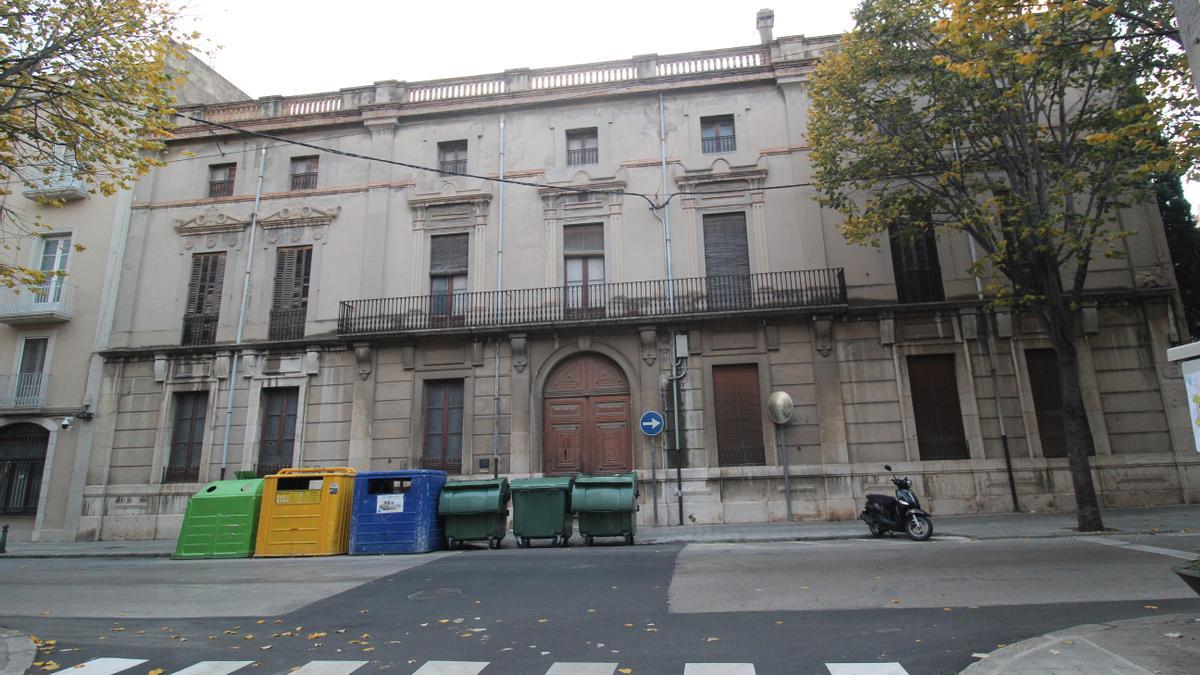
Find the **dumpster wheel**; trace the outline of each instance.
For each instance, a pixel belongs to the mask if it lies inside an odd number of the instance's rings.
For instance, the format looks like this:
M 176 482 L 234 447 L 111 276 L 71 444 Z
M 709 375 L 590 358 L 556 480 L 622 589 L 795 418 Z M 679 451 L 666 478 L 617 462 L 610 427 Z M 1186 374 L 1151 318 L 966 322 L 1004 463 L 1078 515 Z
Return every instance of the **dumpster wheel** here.
M 500 543 L 498 539 L 494 538 L 489 538 L 488 543 L 489 549 L 498 549 Z
M 594 538 L 593 535 L 585 535 L 584 542 L 586 546 L 592 546 L 594 542 Z
M 625 535 L 625 545 L 634 545 L 634 535 L 631 533 Z
M 521 537 L 517 539 L 518 547 L 523 548 L 529 548 L 531 544 L 530 538 L 526 537 Z

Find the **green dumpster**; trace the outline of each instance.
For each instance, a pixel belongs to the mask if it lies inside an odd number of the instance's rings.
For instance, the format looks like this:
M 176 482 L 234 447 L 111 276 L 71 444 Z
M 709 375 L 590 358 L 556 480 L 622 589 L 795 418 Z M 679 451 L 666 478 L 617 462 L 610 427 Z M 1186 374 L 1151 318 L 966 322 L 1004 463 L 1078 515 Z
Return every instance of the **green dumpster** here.
M 173 558 L 180 559 L 249 557 L 254 554 L 256 534 L 264 483 L 262 479 L 216 481 L 208 484 L 189 500 Z
M 438 513 L 444 520 L 443 531 L 448 548 L 454 548 L 463 542 L 474 541 L 487 541 L 490 548 L 498 548 L 506 533 L 509 495 L 509 484 L 506 478 L 466 481 L 449 481 L 443 487 L 439 500 Z
M 571 491 L 571 507 L 579 516 L 579 529 L 586 545 L 591 545 L 595 537 L 624 537 L 626 544 L 633 544 L 636 527 L 637 499 L 638 495 L 636 471 L 608 476 L 581 476 L 577 478 Z
M 518 542 L 518 546 L 528 548 L 532 539 L 551 539 L 554 546 L 567 546 L 573 531 L 573 521 L 569 506 L 570 492 L 574 479 L 569 477 L 551 477 L 514 480 L 511 485 L 513 508 L 513 532 Z

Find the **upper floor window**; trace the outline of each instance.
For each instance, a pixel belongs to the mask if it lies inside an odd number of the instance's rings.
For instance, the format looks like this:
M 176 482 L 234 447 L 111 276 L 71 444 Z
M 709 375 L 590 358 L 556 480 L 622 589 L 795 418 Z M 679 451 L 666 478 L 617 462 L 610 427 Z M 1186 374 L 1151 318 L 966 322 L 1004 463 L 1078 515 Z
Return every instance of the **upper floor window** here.
M 209 166 L 208 197 L 222 197 L 231 196 L 233 193 L 234 182 L 236 173 L 236 163 L 229 163 L 225 164 L 215 164 Z
M 944 300 L 944 291 L 937 250 L 935 234 L 932 227 L 926 227 L 916 230 L 910 228 L 905 231 L 894 225 L 889 228 L 889 238 L 898 299 L 900 303 L 934 302 Z
M 566 131 L 567 149 L 567 165 L 581 165 L 594 164 L 598 162 L 598 140 L 597 127 L 585 128 Z
M 215 343 L 216 329 L 220 310 L 225 262 L 225 252 L 193 253 L 191 274 L 189 280 L 187 303 L 184 314 L 182 344 L 187 345 L 202 345 Z
M 277 253 L 272 304 L 269 327 L 269 340 L 284 340 L 299 339 L 303 337 L 307 310 L 307 302 L 309 294 L 312 251 L 312 246 L 279 248 Z
M 468 144 L 467 140 L 457 140 L 438 143 L 438 148 L 440 169 L 443 174 L 463 174 L 467 172 L 467 160 Z
M 732 152 L 736 150 L 734 123 L 733 115 L 701 117 L 702 152 L 707 154 Z
M 50 235 L 42 237 L 42 251 L 39 262 L 39 270 L 46 276 L 39 286 L 39 292 L 34 294 L 33 301 L 37 303 L 55 303 L 61 300 L 65 283 L 64 274 L 68 264 L 71 246 L 71 235 Z
M 315 156 L 306 156 L 291 158 L 290 190 L 300 190 L 315 189 L 317 185 L 318 165 L 319 158 Z
M 468 281 L 469 235 L 465 234 L 435 236 L 431 238 L 430 278 L 431 300 L 430 314 L 435 323 L 445 324 L 461 322 L 465 305 Z
M 12 384 L 12 394 L 11 405 L 18 407 L 40 406 L 44 402 L 45 394 L 46 365 L 49 337 L 25 337 L 21 342 L 18 371 Z
M 567 225 L 563 229 L 564 276 L 567 314 L 575 318 L 603 315 L 605 299 L 604 294 L 605 275 L 604 270 L 604 237 L 602 224 Z

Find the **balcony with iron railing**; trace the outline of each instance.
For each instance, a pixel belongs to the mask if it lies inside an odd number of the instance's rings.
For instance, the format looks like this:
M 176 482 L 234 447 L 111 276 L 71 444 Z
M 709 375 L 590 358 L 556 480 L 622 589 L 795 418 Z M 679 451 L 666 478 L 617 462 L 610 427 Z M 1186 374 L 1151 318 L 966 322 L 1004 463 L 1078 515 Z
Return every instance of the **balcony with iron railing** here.
M 219 315 L 214 313 L 198 312 L 189 312 L 184 315 L 183 320 L 181 344 L 185 346 L 210 345 L 215 342 Z
M 292 340 L 297 340 L 304 337 L 307 308 L 300 308 L 296 309 L 270 309 L 268 337 L 271 341 Z
M 44 373 L 20 373 L 0 375 L 0 409 L 23 408 L 39 408 L 44 405 L 48 386 L 49 375 Z
M 701 277 L 496 291 L 353 300 L 340 302 L 338 332 L 342 336 L 382 335 L 426 331 L 464 331 L 493 328 L 533 327 L 606 322 L 620 323 L 639 322 L 657 318 L 680 318 L 792 312 L 842 306 L 848 302 L 843 268 L 829 268 L 740 275 Z
M 306 172 L 304 173 L 297 173 L 291 174 L 291 185 L 290 189 L 293 191 L 316 189 L 317 185 L 318 172 Z
M 598 148 L 583 148 L 569 149 L 567 158 L 568 160 L 568 165 L 585 165 L 598 163 Z
M 732 152 L 736 151 L 736 139 L 735 135 L 722 135 L 702 138 L 702 152 L 706 154 Z
M 61 277 L 54 277 L 34 286 L 18 286 L 11 288 L 0 286 L 0 323 L 14 325 L 68 321 L 72 318 L 75 285 L 64 281 Z
M 440 161 L 440 173 L 450 175 L 461 175 L 467 172 L 467 159 L 457 159 L 455 160 L 444 160 Z

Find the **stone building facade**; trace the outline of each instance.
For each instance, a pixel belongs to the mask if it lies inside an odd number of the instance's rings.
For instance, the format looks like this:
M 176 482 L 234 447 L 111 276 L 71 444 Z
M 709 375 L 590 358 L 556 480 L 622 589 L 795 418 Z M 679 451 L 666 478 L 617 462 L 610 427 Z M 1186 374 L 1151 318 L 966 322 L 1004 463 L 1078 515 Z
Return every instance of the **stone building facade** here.
M 765 37 L 750 47 L 425 82 L 387 81 L 320 95 L 239 101 L 185 110 L 199 121 L 179 129 L 160 168 L 135 188 L 113 329 L 105 347 L 92 450 L 84 479 L 77 537 L 84 539 L 174 537 L 187 499 L 205 480 L 288 465 L 348 465 L 363 471 L 435 466 L 464 477 L 637 470 L 641 486 L 641 523 L 765 522 L 785 518 L 784 451 L 795 514 L 809 519 L 852 519 L 865 492 L 886 490 L 885 462 L 910 475 L 935 515 L 1011 510 L 1005 446 L 1022 509 L 1073 508 L 1050 346 L 1032 316 L 987 312 L 970 273 L 971 247 L 961 236 L 853 247 L 840 236 L 837 216 L 814 202 L 804 128 L 812 63 L 837 38 Z M 1181 379 L 1165 362 L 1166 348 L 1182 340 L 1170 260 L 1154 204 L 1123 210 L 1114 225 L 1137 231 L 1125 259 L 1097 261 L 1078 339 L 1100 497 L 1109 506 L 1192 502 L 1200 498 L 1200 460 L 1192 450 Z M 776 389 L 790 393 L 797 410 L 778 447 L 763 404 Z M 665 446 L 639 433 L 637 418 L 651 408 L 666 413 Z

